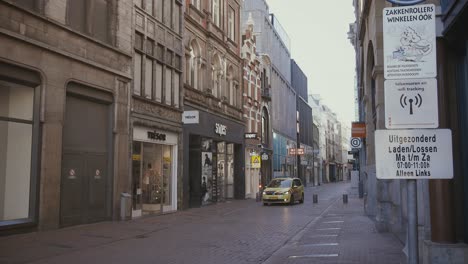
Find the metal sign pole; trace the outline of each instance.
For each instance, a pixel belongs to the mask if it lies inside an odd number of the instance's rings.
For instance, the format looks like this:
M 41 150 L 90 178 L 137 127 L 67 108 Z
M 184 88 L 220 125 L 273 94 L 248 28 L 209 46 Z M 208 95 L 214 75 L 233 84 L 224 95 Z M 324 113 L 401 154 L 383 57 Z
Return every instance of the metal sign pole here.
M 418 239 L 417 216 L 417 187 L 415 178 L 407 180 L 408 210 L 408 264 L 419 264 L 418 251 Z

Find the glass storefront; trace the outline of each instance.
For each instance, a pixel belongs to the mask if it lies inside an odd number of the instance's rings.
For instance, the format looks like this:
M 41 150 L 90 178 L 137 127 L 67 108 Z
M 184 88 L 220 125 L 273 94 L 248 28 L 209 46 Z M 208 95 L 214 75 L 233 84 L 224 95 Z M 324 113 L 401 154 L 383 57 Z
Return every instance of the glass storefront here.
M 34 124 L 33 117 L 34 97 L 35 89 L 17 84 L 0 81 L 0 224 L 4 221 L 10 221 L 30 218 L 31 197 L 31 183 L 33 160 L 32 160 L 33 130 Z
M 171 145 L 140 141 L 135 139 L 133 142 L 132 161 L 133 189 L 133 216 L 162 213 L 164 212 L 176 210 L 176 175 L 175 145 Z M 164 136 L 166 140 L 166 134 L 160 133 L 156 134 Z M 147 133 L 155 133 L 150 131 Z
M 215 142 L 211 139 L 202 139 L 202 169 L 201 178 L 202 206 L 214 202 L 223 201 L 226 199 L 234 198 L 234 144 L 230 144 L 223 141 L 221 142 Z M 217 166 L 213 168 L 214 164 Z

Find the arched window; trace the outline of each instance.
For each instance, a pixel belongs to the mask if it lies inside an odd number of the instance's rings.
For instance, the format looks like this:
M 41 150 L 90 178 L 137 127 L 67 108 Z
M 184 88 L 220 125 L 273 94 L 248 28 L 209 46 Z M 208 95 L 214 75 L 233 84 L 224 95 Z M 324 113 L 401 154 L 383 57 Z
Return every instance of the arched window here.
M 262 143 L 268 145 L 269 143 L 269 115 L 267 109 L 264 107 L 262 111 L 262 122 L 261 133 L 261 137 Z
M 219 98 L 221 95 L 222 87 L 222 83 L 223 71 L 221 59 L 218 54 L 213 55 L 212 66 L 212 93 L 214 96 Z
M 227 90 L 226 92 L 228 99 L 230 105 L 234 105 L 235 107 L 237 92 L 236 94 L 236 90 L 234 86 L 234 71 L 232 67 L 229 67 L 229 68 L 227 76 Z
M 188 59 L 188 63 L 187 68 L 188 68 L 187 75 L 187 82 L 192 88 L 199 89 L 199 71 L 200 65 L 199 61 L 200 55 L 200 50 L 198 45 L 196 41 L 194 39 L 190 44 L 190 51 Z

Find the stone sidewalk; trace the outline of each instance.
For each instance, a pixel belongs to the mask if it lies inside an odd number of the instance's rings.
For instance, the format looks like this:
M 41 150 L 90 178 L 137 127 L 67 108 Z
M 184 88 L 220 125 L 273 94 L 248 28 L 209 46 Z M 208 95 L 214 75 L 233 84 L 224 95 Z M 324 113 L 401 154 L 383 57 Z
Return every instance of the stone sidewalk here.
M 236 200 L 205 207 L 187 210 L 165 215 L 147 217 L 125 222 L 105 222 L 60 229 L 51 231 L 30 233 L 4 237 L 0 237 L 0 263 L 68 263 L 245 263 L 405 263 L 405 258 L 401 250 L 403 246 L 393 235 L 377 233 L 371 220 L 364 215 L 362 200 L 350 195 L 348 204 L 342 204 L 342 193 L 349 191 L 349 183 L 337 183 L 306 188 L 306 203 L 292 206 L 264 206 L 254 200 Z M 312 194 L 319 194 L 319 204 L 312 204 Z
M 347 204 L 343 203 L 342 199 L 338 198 L 318 217 L 294 237 L 283 247 L 272 255 L 265 263 L 271 264 L 276 263 L 292 263 L 296 264 L 303 263 L 332 264 L 332 263 L 353 264 L 373 263 L 388 264 L 407 263 L 406 257 L 402 251 L 404 246 L 392 233 L 378 233 L 374 225 L 374 222 L 363 213 L 363 201 L 355 195 L 349 195 Z

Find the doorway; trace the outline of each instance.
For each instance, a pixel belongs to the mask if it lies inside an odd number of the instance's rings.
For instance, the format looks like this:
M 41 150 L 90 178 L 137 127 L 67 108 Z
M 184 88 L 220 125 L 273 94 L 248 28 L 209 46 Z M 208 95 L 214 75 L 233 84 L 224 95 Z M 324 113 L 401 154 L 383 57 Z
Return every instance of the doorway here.
M 111 190 L 112 179 L 109 175 L 109 152 L 111 136 L 110 124 L 111 116 L 111 108 L 109 103 L 102 102 L 71 94 L 67 94 L 63 138 L 63 146 L 61 180 L 61 195 L 60 226 L 67 226 L 102 221 L 110 218 Z

